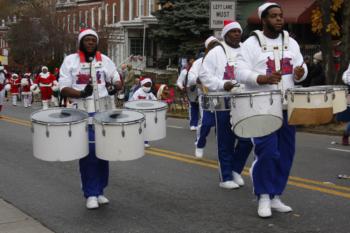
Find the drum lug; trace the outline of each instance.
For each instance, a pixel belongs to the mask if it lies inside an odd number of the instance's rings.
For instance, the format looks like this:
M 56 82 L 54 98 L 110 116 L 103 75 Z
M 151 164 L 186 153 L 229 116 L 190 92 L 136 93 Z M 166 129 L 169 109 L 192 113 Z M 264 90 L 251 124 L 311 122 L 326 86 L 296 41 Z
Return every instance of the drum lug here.
M 325 102 L 329 101 L 328 100 L 328 96 L 326 91 L 324 98 Z M 333 99 L 334 101 L 335 96 Z M 333 94 L 334 94 L 334 93 L 333 92 Z
M 231 108 L 236 108 L 236 103 L 235 98 L 236 97 L 232 96 L 231 101 Z
M 250 106 L 252 109 L 253 105 L 253 98 L 251 94 L 250 96 Z
M 308 93 L 307 96 L 307 102 L 310 103 L 311 101 L 310 93 Z
M 31 125 L 31 132 L 34 133 L 34 128 L 32 122 Z
M 72 136 L 71 123 L 69 123 L 69 127 L 68 136 L 71 137 Z
M 144 127 L 145 129 L 147 126 L 147 124 L 145 120 Z
M 154 120 L 157 125 L 158 120 L 157 113 L 157 112 L 155 112 L 155 116 Z
M 105 138 L 106 135 L 106 132 L 104 126 L 104 124 L 102 124 L 102 134 Z
M 334 91 L 332 94 L 332 99 L 335 100 L 336 96 Z M 346 99 L 346 96 L 345 97 Z
M 291 101 L 294 102 L 294 93 L 291 93 Z
M 121 133 L 123 138 L 125 137 L 125 134 L 124 125 L 122 125 L 122 129 Z
M 270 105 L 273 105 L 274 102 L 273 97 L 273 93 L 271 91 L 270 96 Z
M 49 138 L 50 136 L 50 134 L 48 128 L 49 125 L 47 123 L 46 128 L 46 137 Z
M 142 123 L 140 123 L 139 132 L 140 135 L 142 132 Z

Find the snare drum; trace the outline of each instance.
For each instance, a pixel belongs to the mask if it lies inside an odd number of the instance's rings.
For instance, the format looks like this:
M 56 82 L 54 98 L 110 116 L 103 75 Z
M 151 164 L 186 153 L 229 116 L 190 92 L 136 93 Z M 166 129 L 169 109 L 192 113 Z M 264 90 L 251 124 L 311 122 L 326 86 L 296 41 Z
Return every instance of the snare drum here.
M 142 112 L 145 116 L 146 121 L 145 122 L 145 140 L 148 141 L 160 140 L 166 137 L 166 113 L 168 108 L 166 103 L 160 101 L 148 100 L 137 100 L 135 101 L 129 101 L 124 104 L 125 108 Z
M 95 130 L 95 134 L 96 156 L 101 159 L 111 161 L 125 161 L 134 160 L 144 156 L 144 137 L 143 122 L 146 120 L 143 114 L 135 111 L 125 110 L 110 110 L 104 112 L 98 113 L 94 116 Z
M 334 93 L 333 89 L 328 88 L 310 87 L 305 88 L 294 88 L 288 89 L 286 93 L 287 97 L 288 105 L 288 123 L 292 125 L 316 125 L 328 123 L 332 120 L 333 116 L 333 99 Z
M 86 99 L 80 99 L 73 103 L 73 108 L 79 109 L 85 111 L 89 113 L 96 112 L 95 107 L 95 102 L 93 98 L 88 98 Z M 108 110 L 114 109 L 116 108 L 114 102 L 114 96 L 105 96 L 107 97 L 99 98 L 96 102 L 96 103 L 98 106 L 99 112 L 107 111 Z
M 84 157 L 89 154 L 88 139 L 88 114 L 85 112 L 80 110 L 64 108 L 53 108 L 51 109 L 43 110 L 36 112 L 31 115 L 31 119 L 33 140 L 33 153 L 36 158 L 46 161 L 69 161 L 79 159 Z
M 206 111 L 231 111 L 230 100 L 233 94 L 229 92 L 209 92 L 201 95 L 201 101 L 200 101 L 202 109 Z
M 231 119 L 232 129 L 237 136 L 245 138 L 258 137 L 265 136 L 274 132 L 280 128 L 283 124 L 282 105 L 282 93 L 278 90 L 273 91 L 259 92 L 245 92 L 234 94 L 231 99 L 231 104 L 232 108 L 231 113 Z
M 315 88 L 326 89 L 335 91 L 334 92 L 333 97 L 333 112 L 334 114 L 345 111 L 347 107 L 347 105 L 348 87 L 344 85 L 330 85 L 326 86 L 316 86 L 312 88 Z

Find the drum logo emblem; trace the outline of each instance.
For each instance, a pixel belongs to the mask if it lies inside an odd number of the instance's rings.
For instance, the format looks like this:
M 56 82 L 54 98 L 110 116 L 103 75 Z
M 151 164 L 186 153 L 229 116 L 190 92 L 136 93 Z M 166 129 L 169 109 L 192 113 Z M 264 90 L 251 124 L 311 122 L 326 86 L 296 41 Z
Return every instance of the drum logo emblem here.
M 293 74 L 293 65 L 291 63 L 292 58 L 283 58 L 281 61 L 282 75 L 286 75 Z M 274 60 L 269 57 L 266 63 L 267 67 L 266 73 L 267 75 L 271 75 L 272 73 L 276 71 L 275 66 L 275 60 Z
M 234 72 L 234 68 L 233 64 L 231 67 L 228 63 L 225 68 L 224 76 L 223 79 L 226 80 L 233 80 L 235 79 Z

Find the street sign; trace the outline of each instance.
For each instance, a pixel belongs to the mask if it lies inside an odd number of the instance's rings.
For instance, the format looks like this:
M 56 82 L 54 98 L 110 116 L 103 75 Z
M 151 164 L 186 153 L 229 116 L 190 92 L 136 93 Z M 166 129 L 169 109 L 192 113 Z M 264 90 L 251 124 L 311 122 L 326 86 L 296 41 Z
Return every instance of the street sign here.
M 218 29 L 222 29 L 224 25 L 224 20 L 228 19 L 233 20 L 237 19 L 236 18 L 236 6 L 237 4 L 236 0 L 229 0 L 223 1 L 211 0 L 210 3 L 210 11 L 209 9 L 210 15 L 210 29 Z

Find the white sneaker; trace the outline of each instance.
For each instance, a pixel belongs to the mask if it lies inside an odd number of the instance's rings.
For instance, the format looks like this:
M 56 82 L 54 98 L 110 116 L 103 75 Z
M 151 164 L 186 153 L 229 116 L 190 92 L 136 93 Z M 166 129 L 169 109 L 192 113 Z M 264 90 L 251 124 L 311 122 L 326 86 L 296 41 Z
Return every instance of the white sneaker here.
M 226 189 L 235 189 L 239 188 L 239 185 L 235 183 L 235 182 L 231 180 L 231 181 L 220 182 L 219 187 Z
M 101 204 L 108 204 L 109 202 L 109 200 L 103 195 L 99 195 L 97 198 L 98 203 Z
M 292 208 L 291 207 L 286 205 L 280 200 L 279 196 L 275 196 L 271 201 L 271 208 L 276 211 L 279 212 L 283 213 L 287 213 L 292 211 Z
M 235 172 L 233 172 L 233 178 L 234 182 L 240 186 L 244 186 L 245 184 L 245 183 L 241 175 Z
M 89 209 L 95 209 L 99 207 L 98 201 L 97 197 L 93 196 L 91 196 L 87 198 L 86 203 L 86 208 Z
M 261 194 L 260 197 L 258 205 L 258 213 L 259 217 L 263 218 L 267 218 L 272 216 L 271 207 L 271 203 L 270 196 L 267 194 Z
M 196 131 L 198 129 L 196 128 L 198 127 L 192 126 L 190 128 L 191 131 Z
M 202 158 L 203 157 L 204 149 L 202 148 L 196 148 L 195 151 L 195 157 L 198 158 Z
M 145 148 L 149 148 L 150 146 L 150 144 L 148 143 L 144 143 Z

